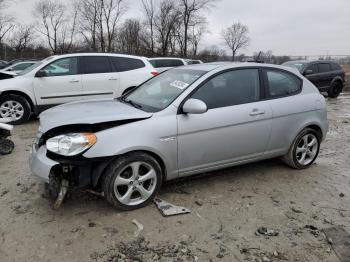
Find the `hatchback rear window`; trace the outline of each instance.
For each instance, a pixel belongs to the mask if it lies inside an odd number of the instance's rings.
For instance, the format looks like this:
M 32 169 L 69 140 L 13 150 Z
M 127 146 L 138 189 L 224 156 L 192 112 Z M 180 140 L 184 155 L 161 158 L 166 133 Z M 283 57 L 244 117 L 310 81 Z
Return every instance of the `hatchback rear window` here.
M 174 67 L 183 66 L 184 64 L 181 60 L 177 59 L 152 59 L 154 60 L 150 60 L 150 62 L 155 68 L 170 67 Z

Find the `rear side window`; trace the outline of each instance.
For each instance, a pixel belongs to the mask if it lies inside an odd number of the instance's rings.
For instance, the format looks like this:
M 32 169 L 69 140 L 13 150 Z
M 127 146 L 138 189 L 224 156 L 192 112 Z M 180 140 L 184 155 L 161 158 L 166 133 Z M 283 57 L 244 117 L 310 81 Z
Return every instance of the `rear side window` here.
M 329 63 L 322 63 L 318 64 L 319 73 L 321 73 L 330 72 L 331 70 L 331 68 Z
M 206 103 L 208 109 L 211 109 L 236 105 L 254 102 L 258 101 L 260 98 L 260 88 L 259 73 L 258 69 L 241 69 L 223 73 L 213 78 L 208 81 L 195 92 L 192 96 L 193 98 L 201 100 Z
M 331 66 L 332 70 L 342 70 L 342 67 L 336 63 L 331 63 Z
M 311 70 L 310 73 L 311 74 L 315 74 L 318 73 L 318 68 L 316 64 L 312 64 L 308 66 L 307 66 L 305 70 L 306 71 Z M 312 70 L 312 73 L 311 72 Z
M 150 62 L 155 68 L 170 67 L 174 67 L 183 66 L 184 64 L 181 60 L 175 59 L 157 59 L 153 60 L 150 60 Z
M 143 61 L 139 59 L 130 58 L 122 57 L 110 57 L 110 59 L 112 62 L 114 71 L 117 72 L 123 72 L 137 69 L 145 67 L 145 65 Z
M 111 66 L 108 57 L 100 56 L 91 56 L 89 57 L 80 57 L 79 60 L 80 69 L 82 74 L 90 74 L 107 73 L 111 72 Z
M 299 78 L 289 73 L 281 71 L 275 70 L 266 70 L 267 79 L 268 85 L 268 92 L 269 96 L 273 98 L 276 97 L 281 97 L 295 94 L 299 92 L 301 90 L 302 82 Z

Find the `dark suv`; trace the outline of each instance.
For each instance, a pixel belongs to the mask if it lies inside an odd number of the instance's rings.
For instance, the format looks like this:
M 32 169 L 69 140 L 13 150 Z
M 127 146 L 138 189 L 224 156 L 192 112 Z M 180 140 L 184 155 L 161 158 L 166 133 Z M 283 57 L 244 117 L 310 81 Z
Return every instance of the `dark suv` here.
M 327 92 L 329 96 L 333 98 L 338 97 L 341 92 L 342 92 L 345 80 L 345 72 L 340 65 L 333 61 L 327 61 L 323 60 L 311 61 L 301 60 L 303 61 L 290 61 L 283 64 L 283 65 L 296 68 L 320 90 L 320 92 Z

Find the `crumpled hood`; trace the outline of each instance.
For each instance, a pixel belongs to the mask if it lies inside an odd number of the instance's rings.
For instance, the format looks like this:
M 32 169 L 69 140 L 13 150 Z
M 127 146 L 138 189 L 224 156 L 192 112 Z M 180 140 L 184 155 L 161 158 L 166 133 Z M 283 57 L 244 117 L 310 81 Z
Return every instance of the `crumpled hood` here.
M 44 133 L 56 127 L 75 124 L 92 124 L 123 120 L 142 119 L 148 118 L 153 115 L 138 109 L 114 99 L 106 99 L 104 100 L 91 100 L 64 104 L 47 110 L 40 114 L 40 132 Z

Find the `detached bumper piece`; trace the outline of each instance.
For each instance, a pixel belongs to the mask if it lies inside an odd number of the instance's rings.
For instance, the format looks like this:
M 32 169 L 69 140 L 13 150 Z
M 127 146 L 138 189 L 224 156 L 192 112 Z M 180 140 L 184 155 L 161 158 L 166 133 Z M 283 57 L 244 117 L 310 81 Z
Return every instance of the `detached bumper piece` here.
M 50 197 L 55 199 L 54 209 L 58 209 L 60 207 L 69 188 L 92 189 L 92 190 L 98 187 L 98 183 L 104 169 L 109 162 L 104 159 L 86 159 L 81 156 L 68 158 L 56 155 L 48 151 L 45 146 L 38 147 L 35 143 L 32 147 L 32 152 L 30 158 L 30 162 L 32 174 L 41 178 L 48 183 L 49 195 Z

